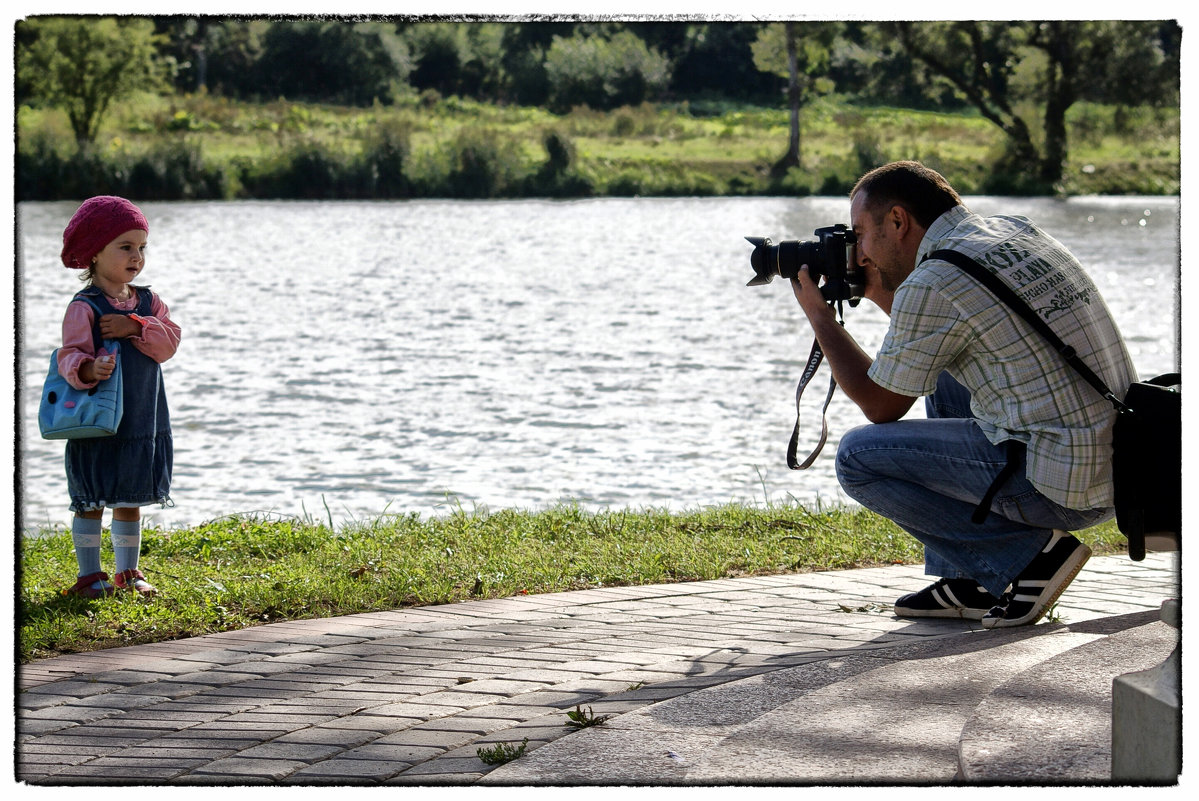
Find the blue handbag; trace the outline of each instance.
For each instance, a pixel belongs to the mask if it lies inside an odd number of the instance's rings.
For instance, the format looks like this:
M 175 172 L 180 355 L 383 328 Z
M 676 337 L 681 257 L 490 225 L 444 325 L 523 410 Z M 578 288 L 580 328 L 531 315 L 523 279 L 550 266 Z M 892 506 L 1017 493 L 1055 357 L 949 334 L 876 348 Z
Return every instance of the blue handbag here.
M 117 368 L 110 377 L 91 388 L 82 390 L 74 388 L 58 371 L 58 348 L 51 355 L 48 375 L 44 383 L 39 411 L 39 426 L 43 439 L 80 439 L 115 435 L 123 414 L 123 396 L 122 373 L 119 362 L 120 340 L 105 340 L 97 356 L 108 355 L 118 361 Z

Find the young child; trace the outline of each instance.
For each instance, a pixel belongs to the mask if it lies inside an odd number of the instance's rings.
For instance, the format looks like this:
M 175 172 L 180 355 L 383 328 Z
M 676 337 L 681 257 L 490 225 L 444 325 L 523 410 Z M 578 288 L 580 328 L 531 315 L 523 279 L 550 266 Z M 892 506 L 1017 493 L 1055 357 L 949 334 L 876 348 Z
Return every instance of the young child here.
M 61 259 L 66 267 L 85 271 L 80 278 L 89 284 L 71 300 L 62 323 L 63 341 L 58 358 L 58 370 L 75 388 L 86 389 L 110 378 L 117 369 L 122 372 L 124 412 L 115 436 L 67 441 L 65 463 L 73 517 L 72 536 L 79 568 L 77 582 L 64 593 L 92 599 L 116 592 L 100 565 L 102 518 L 105 507 L 113 509 L 111 531 L 116 569 L 112 582 L 118 588 L 152 596 L 156 591 L 137 567 L 141 540 L 140 507 L 155 503 L 168 506 L 173 457 L 173 442 L 160 364 L 175 354 L 180 340 L 180 327 L 171 321 L 166 305 L 149 288 L 132 283 L 144 267 L 148 228 L 146 218 L 132 202 L 112 195 L 89 198 L 79 207 L 64 231 Z M 97 356 L 105 339 L 121 340 L 120 357 Z M 103 311 L 98 317 L 85 296 Z

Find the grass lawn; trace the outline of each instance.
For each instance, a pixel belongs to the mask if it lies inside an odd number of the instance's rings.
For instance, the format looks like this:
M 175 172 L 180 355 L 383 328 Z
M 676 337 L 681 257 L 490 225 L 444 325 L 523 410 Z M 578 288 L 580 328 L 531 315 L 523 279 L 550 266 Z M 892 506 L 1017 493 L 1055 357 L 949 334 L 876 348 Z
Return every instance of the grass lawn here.
M 596 587 L 662 583 L 921 562 L 921 547 L 891 522 L 860 509 L 729 505 L 682 513 L 657 510 L 588 512 L 569 505 L 538 511 L 457 512 L 443 517 L 388 516 L 336 530 L 312 520 L 230 517 L 187 529 L 144 531 L 140 566 L 161 593 L 149 600 L 126 593 L 93 602 L 61 595 L 78 573 L 68 531 L 21 538 L 17 611 L 19 660 L 27 661 L 59 654 L 180 638 L 280 621 Z M 1099 553 L 1122 550 L 1125 541 L 1111 522 L 1079 534 Z M 112 555 L 105 535 L 103 563 L 111 574 Z

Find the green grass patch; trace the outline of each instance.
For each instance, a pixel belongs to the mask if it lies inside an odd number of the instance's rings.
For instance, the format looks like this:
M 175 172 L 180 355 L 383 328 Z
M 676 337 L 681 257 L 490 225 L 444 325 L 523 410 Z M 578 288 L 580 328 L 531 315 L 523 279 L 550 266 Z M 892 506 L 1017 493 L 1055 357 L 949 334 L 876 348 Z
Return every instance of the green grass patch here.
M 594 588 L 839 569 L 922 561 L 921 547 L 894 524 L 865 510 L 838 507 L 811 510 L 799 505 L 729 505 L 682 513 L 658 510 L 589 512 L 570 505 L 539 511 L 459 511 L 444 516 L 388 515 L 336 529 L 311 520 L 229 517 L 191 528 L 143 531 L 141 567 L 161 593 L 150 600 L 128 593 L 93 601 L 62 596 L 78 572 L 68 531 L 49 531 L 21 538 L 17 608 L 18 658 L 23 662 L 59 654 L 175 639 L 280 621 L 341 615 L 477 599 Z M 1122 549 L 1125 543 L 1112 523 L 1081 534 L 1099 552 Z M 113 564 L 108 535 L 104 537 L 103 565 Z
M 204 95 L 143 95 L 114 109 L 89 152 L 78 153 L 63 111 L 22 107 L 17 110 L 17 199 L 70 199 L 103 190 L 149 199 L 229 199 L 247 197 L 522 197 L 526 196 L 844 194 L 867 169 L 895 159 L 918 159 L 941 171 L 962 194 L 986 192 L 989 187 L 1020 184 L 997 172 L 1006 139 L 997 127 L 974 112 L 950 113 L 852 105 L 837 97 L 822 98 L 801 110 L 801 169 L 780 178 L 771 169 L 788 147 L 789 117 L 786 108 L 726 107 L 717 114 L 693 113 L 688 103 L 626 107 L 603 113 L 582 107 L 560 115 L 538 108 L 487 104 L 455 97 L 409 96 L 389 105 L 358 108 L 285 101 L 245 103 Z M 1079 102 L 1069 114 L 1070 146 L 1061 193 L 1177 194 L 1180 186 L 1180 119 L 1178 109 L 1126 109 Z M 392 167 L 403 180 L 377 181 L 378 131 L 392 131 L 400 153 Z M 573 145 L 573 160 L 560 166 L 561 180 L 547 181 L 545 139 L 550 133 Z

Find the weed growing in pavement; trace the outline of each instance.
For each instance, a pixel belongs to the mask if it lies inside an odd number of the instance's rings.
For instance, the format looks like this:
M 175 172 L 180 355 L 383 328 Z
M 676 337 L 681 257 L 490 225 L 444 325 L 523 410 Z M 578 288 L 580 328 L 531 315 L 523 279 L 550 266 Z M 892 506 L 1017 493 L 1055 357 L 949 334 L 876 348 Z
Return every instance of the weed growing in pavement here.
M 525 753 L 529 739 L 525 737 L 519 746 L 501 742 L 490 748 L 479 747 L 476 752 L 481 761 L 488 765 L 501 765 L 518 758 Z
M 580 706 L 576 706 L 576 710 L 566 712 L 569 719 L 566 725 L 579 729 L 600 725 L 607 721 L 612 715 L 606 715 L 596 716 L 591 706 L 585 713 Z

